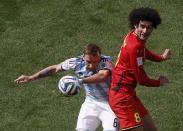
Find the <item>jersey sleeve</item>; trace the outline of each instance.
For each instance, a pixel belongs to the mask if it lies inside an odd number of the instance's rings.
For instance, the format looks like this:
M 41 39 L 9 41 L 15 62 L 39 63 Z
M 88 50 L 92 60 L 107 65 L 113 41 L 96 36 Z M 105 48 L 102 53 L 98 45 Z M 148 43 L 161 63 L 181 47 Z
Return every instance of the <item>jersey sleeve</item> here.
M 160 85 L 160 81 L 158 80 L 151 79 L 149 78 L 144 70 L 144 63 L 143 58 L 142 56 L 138 56 L 138 51 L 139 49 L 140 51 L 139 46 L 135 46 L 128 48 L 128 50 L 130 59 L 130 63 L 131 67 L 134 72 L 135 77 L 137 81 L 140 85 L 155 87 L 161 86 Z
M 72 58 L 68 59 L 62 62 L 60 65 L 63 70 L 75 70 L 77 63 L 77 58 Z
M 161 55 L 156 54 L 147 49 L 145 49 L 145 55 L 146 59 L 153 61 L 159 62 L 164 60 L 163 59 L 161 56 Z
M 100 70 L 107 70 L 112 71 L 113 66 L 111 57 L 108 56 L 101 59 L 100 67 Z

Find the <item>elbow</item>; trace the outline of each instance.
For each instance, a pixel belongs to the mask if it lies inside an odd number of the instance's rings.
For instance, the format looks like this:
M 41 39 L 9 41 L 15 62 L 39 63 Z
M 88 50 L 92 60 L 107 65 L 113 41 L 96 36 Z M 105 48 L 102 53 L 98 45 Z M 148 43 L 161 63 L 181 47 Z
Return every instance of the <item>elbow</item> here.
M 97 79 L 98 82 L 103 82 L 107 80 L 108 76 L 106 75 L 102 75 L 104 74 L 100 75 L 99 75 Z
M 139 81 L 139 85 L 140 85 L 148 87 L 152 87 L 150 85 L 145 82 L 141 81 L 140 83 Z
M 110 72 L 108 71 L 103 71 L 105 72 L 101 72 L 96 75 L 96 78 L 98 82 L 104 82 L 106 80 L 108 80 L 106 79 L 110 76 Z
M 144 82 L 143 78 L 139 77 L 137 77 L 138 79 L 137 80 L 139 85 L 145 85 L 145 80 Z
M 138 81 L 139 85 L 145 86 L 149 86 L 149 84 L 146 84 L 148 83 L 144 80 L 142 79 Z
M 145 80 L 139 81 L 139 83 L 140 85 L 148 87 L 159 87 L 160 86 L 160 82 L 157 80 L 148 79 L 150 80 L 146 79 L 143 79 Z
M 139 85 L 145 86 L 145 82 L 141 80 L 137 82 L 139 83 Z
M 99 77 L 98 80 L 98 82 L 103 82 L 108 78 L 104 77 Z

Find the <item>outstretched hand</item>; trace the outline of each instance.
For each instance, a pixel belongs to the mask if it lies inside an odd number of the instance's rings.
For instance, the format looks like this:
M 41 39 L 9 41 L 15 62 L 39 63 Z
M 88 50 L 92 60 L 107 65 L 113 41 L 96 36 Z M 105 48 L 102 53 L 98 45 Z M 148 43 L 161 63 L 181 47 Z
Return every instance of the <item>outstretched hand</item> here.
M 31 77 L 30 76 L 22 75 L 16 79 L 15 82 L 18 84 L 27 83 L 31 81 Z
M 161 87 L 162 86 L 168 83 L 169 83 L 169 81 L 167 77 L 165 76 L 161 76 L 159 77 L 160 83 Z
M 165 49 L 164 53 L 162 55 L 163 59 L 166 60 L 170 58 L 172 54 L 172 51 L 169 49 Z

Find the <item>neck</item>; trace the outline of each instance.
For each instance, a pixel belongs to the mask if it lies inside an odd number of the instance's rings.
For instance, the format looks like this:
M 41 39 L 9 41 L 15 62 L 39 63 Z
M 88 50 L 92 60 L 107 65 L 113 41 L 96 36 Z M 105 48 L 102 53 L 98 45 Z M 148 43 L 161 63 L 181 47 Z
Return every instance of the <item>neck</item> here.
M 147 43 L 146 42 L 146 40 L 144 40 L 140 39 L 140 38 L 135 31 L 133 31 L 133 35 L 134 35 L 141 41 L 142 41 L 143 44 Z

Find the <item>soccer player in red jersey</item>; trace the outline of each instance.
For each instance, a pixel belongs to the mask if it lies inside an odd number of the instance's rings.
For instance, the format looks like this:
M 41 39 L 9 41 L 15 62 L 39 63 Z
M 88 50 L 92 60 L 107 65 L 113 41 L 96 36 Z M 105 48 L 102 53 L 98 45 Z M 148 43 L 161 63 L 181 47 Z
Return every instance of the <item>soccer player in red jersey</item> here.
M 171 50 L 166 48 L 162 55 L 156 54 L 147 49 L 146 44 L 148 38 L 152 32 L 154 28 L 156 28 L 161 23 L 161 19 L 158 12 L 152 8 L 144 7 L 138 8 L 131 11 L 129 15 L 129 19 L 131 28 L 131 31 L 127 35 L 124 40 L 122 46 L 120 50 L 116 64 L 113 70 L 111 87 L 109 93 L 109 102 L 112 109 L 117 116 L 120 122 L 120 129 L 128 131 L 158 131 L 149 113 L 142 103 L 136 95 L 135 89 L 138 84 L 150 87 L 157 87 L 162 86 L 169 82 L 168 78 L 165 76 L 160 76 L 159 79 L 152 79 L 148 76 L 144 70 L 144 64 L 145 60 L 149 60 L 158 62 L 166 60 L 170 58 L 171 54 Z

